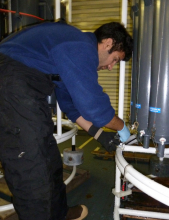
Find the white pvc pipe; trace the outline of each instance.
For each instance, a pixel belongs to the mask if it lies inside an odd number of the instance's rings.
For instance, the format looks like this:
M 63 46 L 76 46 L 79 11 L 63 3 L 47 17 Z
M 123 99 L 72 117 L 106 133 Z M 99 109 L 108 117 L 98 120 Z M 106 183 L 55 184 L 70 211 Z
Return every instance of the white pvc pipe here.
M 118 112 L 118 116 L 122 119 L 123 119 L 124 103 L 124 95 L 125 77 L 125 63 L 124 61 L 120 61 L 120 69 L 119 86 L 119 97 Z M 124 0 L 122 0 L 122 7 L 121 18 L 121 22 L 125 25 L 123 26 L 127 27 L 127 13 L 128 1 Z M 121 188 L 121 180 L 120 178 L 121 174 L 119 169 L 116 164 L 116 177 L 115 188 L 115 192 L 120 192 Z M 116 195 L 115 197 L 115 201 L 114 214 L 114 218 L 115 220 L 119 220 L 119 216 L 117 210 L 120 206 L 120 197 L 119 199 Z
M 76 173 L 76 166 L 73 166 L 73 170 L 70 176 L 64 181 L 64 182 L 66 186 L 69 182 L 70 184 L 70 182 L 74 177 Z
M 124 175 L 124 171 L 125 169 L 125 176 L 127 172 L 128 174 L 129 172 L 129 174 L 137 179 L 140 179 L 140 183 L 141 182 L 149 187 L 154 188 L 155 188 L 156 191 L 162 193 L 163 195 L 167 195 L 169 198 L 169 188 L 166 187 L 154 181 L 149 178 L 148 178 L 136 170 L 129 164 L 127 162 L 122 155 L 122 153 L 121 149 L 117 149 L 116 153 L 116 157 L 119 162 L 123 168 L 124 168 L 123 173 Z
M 57 102 L 57 135 L 61 136 L 62 134 L 62 123 L 61 122 L 62 114 L 59 106 Z
M 156 154 L 156 148 L 154 147 L 150 147 L 146 149 L 147 148 L 144 148 L 141 146 L 125 145 L 122 144 L 118 146 L 124 151 L 132 152 L 147 153 L 152 154 Z M 167 159 L 168 156 L 166 155 L 169 154 L 169 148 L 165 148 L 164 153 Z
M 71 22 L 72 22 L 72 0 L 68 0 L 68 21 Z
M 118 112 L 118 116 L 122 119 L 123 119 L 124 103 L 124 94 L 125 78 L 125 61 L 120 61 L 120 70 L 119 87 L 119 97 Z M 126 0 L 122 0 L 122 6 L 121 19 L 121 23 L 123 23 L 126 28 L 127 26 L 127 13 L 128 1 Z
M 132 152 L 146 153 L 155 154 L 156 152 L 156 148 L 154 147 L 150 147 L 147 149 L 146 149 L 141 146 L 134 146 L 130 145 L 132 146 L 128 145 L 121 145 L 118 147 L 122 148 L 123 151 Z
M 72 145 L 75 145 L 75 134 L 72 138 Z
M 122 4 L 121 17 L 121 23 L 123 23 L 126 28 L 127 26 L 127 13 L 128 5 L 128 1 L 124 0 L 122 0 Z
M 125 61 L 120 61 L 120 71 L 119 86 L 119 97 L 118 112 L 118 116 L 122 119 L 123 119 L 123 115 L 124 103 L 124 90 L 125 74 Z
M 61 143 L 71 138 L 73 138 L 72 143 L 73 141 L 74 146 L 75 144 L 75 136 L 77 132 L 78 128 L 77 130 L 77 126 L 76 126 L 70 121 L 63 119 L 61 121 L 62 125 L 66 125 L 70 127 L 71 130 L 61 134 L 61 135 L 56 134 L 58 133 L 54 133 L 53 135 L 55 138 L 57 142 L 57 144 Z
M 119 169 L 117 165 L 116 166 L 116 172 L 115 185 L 115 189 L 116 193 L 119 193 L 121 190 L 121 174 Z M 114 219 L 116 215 L 116 220 L 120 220 L 119 218 L 118 211 L 117 211 L 120 206 L 120 198 L 116 196 L 115 195 L 115 200 L 114 215 Z
M 141 216 L 146 218 L 150 217 L 151 218 L 168 219 L 167 220 L 169 219 L 169 214 L 165 213 L 156 212 L 146 211 L 135 210 L 125 209 L 119 208 L 121 209 L 118 209 L 119 214 L 123 214 L 124 216 L 124 214 L 134 216 Z
M 59 19 L 61 15 L 61 11 L 60 0 L 55 0 L 55 13 L 54 18 L 55 20 Z
M 122 154 L 122 150 L 118 148 L 116 152 L 116 158 L 117 164 L 120 164 L 119 168 L 122 173 L 127 179 L 129 181 L 142 191 L 146 193 L 146 194 L 163 203 L 167 205 L 169 205 L 169 188 L 166 187 L 148 178 L 136 170 L 130 165 L 129 165 L 123 157 Z

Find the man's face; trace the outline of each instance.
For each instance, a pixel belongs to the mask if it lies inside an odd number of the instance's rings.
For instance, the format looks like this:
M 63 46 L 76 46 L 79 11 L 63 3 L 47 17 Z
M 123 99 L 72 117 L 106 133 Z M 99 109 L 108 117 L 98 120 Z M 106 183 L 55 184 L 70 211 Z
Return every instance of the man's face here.
M 126 54 L 122 51 L 115 51 L 110 54 L 109 55 L 109 51 L 112 47 L 112 39 L 108 38 L 109 39 L 105 39 L 101 42 L 103 43 L 98 44 L 98 48 L 99 62 L 98 71 L 100 70 L 109 69 L 107 70 L 111 71 L 114 65 L 124 59 L 125 55 Z

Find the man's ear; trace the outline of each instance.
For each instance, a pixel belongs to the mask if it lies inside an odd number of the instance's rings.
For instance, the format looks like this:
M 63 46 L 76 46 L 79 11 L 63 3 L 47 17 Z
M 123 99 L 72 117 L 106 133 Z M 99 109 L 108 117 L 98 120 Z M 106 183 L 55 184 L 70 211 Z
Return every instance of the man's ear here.
M 104 49 L 108 50 L 107 51 L 111 49 L 113 44 L 113 40 L 110 38 L 106 38 L 108 39 L 104 39 Z

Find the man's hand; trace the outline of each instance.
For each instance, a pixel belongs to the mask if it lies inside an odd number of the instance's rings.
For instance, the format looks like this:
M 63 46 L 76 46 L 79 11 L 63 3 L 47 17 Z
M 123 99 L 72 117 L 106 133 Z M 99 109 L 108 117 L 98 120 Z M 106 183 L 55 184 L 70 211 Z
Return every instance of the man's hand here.
M 100 143 L 101 143 L 104 148 L 109 152 L 114 151 L 116 150 L 116 146 L 120 144 L 120 140 L 115 138 L 116 134 L 115 132 L 107 132 L 103 131 L 103 129 L 95 127 L 93 124 L 89 129 L 88 132 L 90 135 L 94 137 L 94 139 L 95 139 Z
M 126 126 L 124 122 L 124 126 L 122 130 L 118 131 L 118 133 L 120 137 L 121 142 L 125 142 L 129 139 L 130 135 L 130 131 L 129 130 Z

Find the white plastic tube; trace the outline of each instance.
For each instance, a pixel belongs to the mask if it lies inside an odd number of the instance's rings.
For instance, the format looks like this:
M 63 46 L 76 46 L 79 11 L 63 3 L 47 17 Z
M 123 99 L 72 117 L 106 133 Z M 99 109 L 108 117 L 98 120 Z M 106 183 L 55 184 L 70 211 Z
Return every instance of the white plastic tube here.
M 72 22 L 72 0 L 68 0 L 68 21 L 71 22 Z
M 118 166 L 117 165 L 116 163 L 116 174 L 115 183 L 115 187 L 116 193 L 119 193 L 121 190 L 121 174 Z M 120 207 L 120 198 L 116 196 L 115 197 L 114 215 L 114 219 L 119 220 L 120 220 L 118 212 L 118 208 Z
M 131 176 L 136 178 L 137 179 L 145 185 L 147 185 L 147 187 L 154 188 L 157 192 L 161 193 L 169 198 L 169 188 L 166 187 L 154 181 L 149 178 L 148 178 L 136 170 L 129 164 L 127 162 L 122 155 L 122 151 L 121 149 L 117 149 L 116 154 L 116 158 L 119 162 L 123 168 L 122 173 L 126 175 L 126 174 L 130 174 Z
M 74 177 L 76 173 L 76 166 L 73 166 L 73 170 L 70 176 L 64 181 L 65 185 L 66 185 L 71 182 L 71 181 Z
M 132 152 L 147 153 L 151 154 L 155 154 L 156 152 L 156 148 L 150 147 L 147 149 L 146 149 L 141 146 L 135 146 L 125 145 L 121 146 L 120 144 L 119 148 L 120 147 L 124 150 L 122 151 Z
M 125 61 L 120 61 L 120 70 L 119 87 L 119 97 L 118 112 L 118 116 L 122 119 L 123 119 L 123 115 L 124 103 L 124 93 L 125 77 Z M 126 0 L 122 0 L 122 6 L 121 19 L 121 23 L 123 23 L 126 28 L 127 26 L 127 13 L 128 1 Z
M 123 118 L 124 100 L 124 94 L 125 76 L 125 61 L 120 61 L 120 69 L 119 86 L 119 98 L 118 111 L 118 115 L 122 120 Z M 122 7 L 121 18 L 121 22 L 125 25 L 123 26 L 127 27 L 127 13 L 128 1 L 124 0 L 122 0 Z M 116 175 L 115 190 L 116 192 L 120 192 L 121 188 L 121 181 L 120 176 L 121 174 L 118 167 L 116 165 Z M 117 212 L 118 207 L 119 209 L 120 203 L 120 197 L 119 199 L 116 195 L 115 200 L 114 217 L 117 220 L 119 220 L 119 216 Z
M 168 219 L 167 220 L 169 219 L 169 214 L 165 213 L 155 212 L 145 211 L 135 210 L 125 209 L 119 208 L 118 210 L 119 214 L 123 214 L 124 216 L 124 214 L 134 216 L 141 216 L 146 218 L 150 217 L 151 218 Z
M 127 179 L 129 181 L 138 188 L 145 193 L 155 199 L 169 206 L 169 188 L 166 187 L 148 178 L 136 170 L 130 165 L 129 165 L 123 157 L 122 155 L 122 151 L 119 147 L 116 152 L 116 160 L 117 164 L 121 172 Z
M 133 152 L 146 153 L 152 154 L 156 154 L 156 148 L 154 147 L 150 147 L 146 149 L 141 146 L 123 145 L 118 146 L 123 149 L 123 151 Z M 166 156 L 166 158 L 168 153 L 169 155 L 169 148 L 165 148 L 164 153 Z
M 62 135 L 62 121 L 61 123 L 62 118 L 62 114 L 59 106 L 57 102 L 57 135 L 60 136 Z
M 75 139 L 74 139 L 78 129 L 77 130 L 77 126 L 76 126 L 70 121 L 62 119 L 61 123 L 62 122 L 61 128 L 63 124 L 64 125 L 70 126 L 71 130 L 61 134 L 62 135 L 59 135 L 55 133 L 53 135 L 55 138 L 57 142 L 57 144 L 61 143 L 67 140 L 68 140 L 73 137 L 72 142 L 75 146 Z
M 60 0 L 55 0 L 55 17 L 54 15 L 55 20 L 59 19 L 61 15 L 61 11 Z

